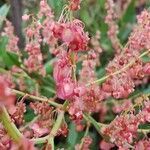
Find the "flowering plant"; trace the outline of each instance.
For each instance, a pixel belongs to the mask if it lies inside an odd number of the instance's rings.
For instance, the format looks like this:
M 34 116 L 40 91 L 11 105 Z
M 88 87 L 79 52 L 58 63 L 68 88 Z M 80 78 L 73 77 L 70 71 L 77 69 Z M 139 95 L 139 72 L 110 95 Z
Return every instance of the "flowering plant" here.
M 111 44 L 110 48 L 107 44 L 101 44 L 102 38 L 101 31 L 97 30 L 94 35 L 87 33 L 88 29 L 81 19 L 77 19 L 76 12 L 81 11 L 81 0 L 68 0 L 66 5 L 63 8 L 58 18 L 56 16 L 46 0 L 41 0 L 39 4 L 39 11 L 35 14 L 25 13 L 22 17 L 24 27 L 23 31 L 25 39 L 25 45 L 22 50 L 18 45 L 19 38 L 15 35 L 15 31 L 11 22 L 5 18 L 3 19 L 4 23 L 0 39 L 1 46 L 0 67 L 0 149 L 5 150 L 28 150 L 40 149 L 51 150 L 62 148 L 80 150 L 97 149 L 108 150 L 112 148 L 116 148 L 120 150 L 136 149 L 137 150 L 150 150 L 150 142 L 148 133 L 150 133 L 150 102 L 149 100 L 150 92 L 149 88 L 150 74 L 150 11 L 144 8 L 137 16 L 136 24 L 132 25 L 132 30 L 124 43 L 119 34 L 120 27 L 118 22 L 119 18 L 123 18 L 133 4 L 130 0 L 126 2 L 120 1 L 106 0 L 105 5 L 105 26 L 107 26 L 107 38 Z M 110 58 L 106 63 L 107 49 L 114 50 Z M 134 3 L 137 7 L 141 7 L 140 2 Z M 66 144 L 62 144 L 64 140 Z

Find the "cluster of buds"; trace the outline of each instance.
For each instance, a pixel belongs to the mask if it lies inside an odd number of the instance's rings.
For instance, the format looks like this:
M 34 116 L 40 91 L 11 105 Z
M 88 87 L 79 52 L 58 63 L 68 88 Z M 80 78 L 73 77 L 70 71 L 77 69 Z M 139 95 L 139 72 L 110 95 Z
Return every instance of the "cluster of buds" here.
M 81 0 L 69 0 L 69 8 L 71 11 L 75 11 L 81 8 L 80 7 Z

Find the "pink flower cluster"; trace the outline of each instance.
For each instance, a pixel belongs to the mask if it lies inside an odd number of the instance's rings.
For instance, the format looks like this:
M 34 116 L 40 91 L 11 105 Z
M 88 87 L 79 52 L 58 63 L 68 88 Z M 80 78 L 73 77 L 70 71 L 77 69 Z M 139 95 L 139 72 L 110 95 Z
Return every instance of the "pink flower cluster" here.
M 145 139 L 147 140 L 140 140 L 140 141 L 136 143 L 135 148 L 135 150 L 149 150 L 150 148 L 150 139 Z
M 114 143 L 119 147 L 122 148 L 120 147 L 128 148 L 128 144 L 131 144 L 133 142 L 133 138 L 137 137 L 136 136 L 137 131 L 139 123 L 139 121 L 137 117 L 132 114 L 129 115 L 121 116 L 118 117 L 110 123 L 108 127 L 105 128 L 103 132 L 105 136 L 109 136 L 110 137 L 110 141 Z
M 12 120 L 14 120 L 15 124 L 19 126 L 23 125 L 24 121 L 25 122 L 24 118 L 24 114 L 26 111 L 26 106 L 24 102 L 23 103 L 23 99 L 22 101 L 18 102 L 17 103 L 15 106 L 11 106 L 8 111 L 9 111 L 9 112 L 11 116 Z
M 40 71 L 40 72 L 43 76 L 45 75 L 45 71 L 43 67 L 42 61 L 43 59 L 42 60 L 42 55 L 40 51 L 40 45 L 38 45 L 34 43 L 30 43 L 26 45 L 26 51 L 27 51 L 29 55 L 28 59 L 25 59 L 24 63 L 27 67 L 29 72 L 31 73 L 32 72 Z
M 81 0 L 69 0 L 69 8 L 71 11 L 75 11 L 81 8 L 80 7 Z
M 47 0 L 41 0 L 40 3 L 40 9 L 38 15 L 39 19 L 40 18 L 44 16 L 51 18 L 53 17 L 53 15 L 52 11 L 47 2 Z
M 140 52 L 144 49 L 150 51 L 150 45 L 148 41 L 150 40 L 150 14 L 149 12 L 145 10 L 138 17 L 138 24 L 129 38 L 129 40 L 126 45 L 123 52 L 121 54 L 117 54 L 113 60 L 109 63 L 106 69 L 107 70 L 107 74 L 112 74 L 117 71 L 124 68 L 125 66 L 129 65 L 126 69 L 122 71 L 122 73 L 112 76 L 103 84 L 103 90 L 109 93 L 111 93 L 112 96 L 116 98 L 126 98 L 130 93 L 134 91 L 135 84 L 136 80 L 140 80 L 141 79 L 149 73 L 148 69 L 150 64 L 149 63 L 145 64 L 141 61 L 143 60 L 138 57 L 140 56 Z M 131 64 L 131 65 L 128 64 L 132 63 Z
M 92 139 L 90 136 L 85 136 L 83 139 L 82 137 L 83 143 L 82 145 L 78 144 L 75 146 L 75 150 L 80 150 L 78 149 L 86 150 L 90 150 L 90 145 L 91 145 L 93 140 Z
M 45 70 L 43 66 L 43 57 L 41 52 L 40 45 L 42 41 L 40 33 L 41 28 L 42 30 L 42 25 L 39 23 L 33 23 L 29 28 L 28 26 L 25 30 L 25 33 L 27 38 L 26 41 L 26 45 L 25 49 L 28 54 L 28 58 L 26 59 L 25 59 L 24 63 L 27 67 L 27 68 L 30 73 L 32 72 L 36 72 L 36 71 L 40 72 L 40 74 L 44 76 L 45 74 Z
M 3 31 L 2 36 L 7 36 L 8 38 L 8 43 L 6 49 L 10 51 L 17 52 L 19 51 L 18 44 L 17 46 L 19 39 L 18 38 L 14 33 L 14 27 L 13 27 L 11 22 L 7 20 L 6 21 L 6 25 L 4 29 L 4 33 Z
M 31 129 L 33 133 L 33 137 L 40 137 L 44 135 L 47 135 L 50 131 L 53 124 L 53 114 L 52 112 L 53 108 L 46 103 L 34 102 L 36 103 L 30 103 L 30 108 L 33 109 L 35 114 L 39 116 L 37 120 L 34 123 L 30 125 L 30 129 Z M 30 135 L 31 137 L 31 132 Z
M 107 11 L 107 14 L 105 18 L 105 23 L 109 24 L 108 25 L 108 29 L 109 28 L 107 33 L 109 38 L 110 38 L 112 45 L 115 50 L 116 53 L 120 53 L 121 52 L 121 48 L 120 44 L 121 45 L 119 40 L 117 36 L 118 32 L 118 26 L 116 22 L 115 22 L 118 16 L 117 15 L 115 12 L 115 5 L 113 1 L 114 0 L 106 0 L 105 7 Z
M 149 100 L 144 102 L 144 107 L 142 111 L 141 110 L 137 116 L 141 119 L 138 121 L 141 121 L 141 123 L 150 122 L 150 101 Z
M 87 34 L 85 33 L 84 32 L 82 22 L 76 19 L 71 22 L 63 23 L 55 23 L 53 29 L 52 29 L 54 36 L 65 43 L 71 51 L 73 51 L 86 50 L 88 41 L 89 39 Z
M 133 113 L 121 115 L 115 118 L 108 126 L 104 127 L 103 131 L 104 135 L 109 137 L 111 142 L 115 143 L 118 147 L 123 148 L 129 149 L 129 144 L 132 144 L 134 140 L 137 136 L 138 128 L 139 125 L 142 124 L 149 122 L 150 122 L 150 103 L 148 99 L 148 101 L 144 101 L 144 108 L 136 114 L 133 114 Z
M 62 42 L 67 46 L 68 52 L 65 50 L 61 51 L 63 52 L 58 53 L 57 57 L 58 59 L 56 63 L 55 61 L 54 68 L 54 74 L 53 74 L 57 89 L 57 96 L 62 99 L 68 99 L 72 97 L 75 93 L 74 89 L 78 86 L 74 79 L 73 78 L 73 72 L 74 62 L 78 61 L 77 60 L 77 53 L 73 53 L 83 50 L 86 50 L 87 48 L 88 41 L 89 39 L 87 33 L 85 33 L 83 29 L 84 29 L 83 25 L 81 21 L 75 19 L 69 22 L 55 22 L 52 27 L 52 32 L 55 38 Z
M 75 85 L 74 81 L 72 80 L 71 73 L 71 62 L 69 56 L 70 55 L 66 53 L 68 52 L 63 52 L 65 53 L 60 54 L 59 58 L 56 63 L 55 62 L 53 74 L 55 82 L 56 82 L 57 90 L 57 96 L 62 99 L 66 99 L 70 98 L 73 94 Z

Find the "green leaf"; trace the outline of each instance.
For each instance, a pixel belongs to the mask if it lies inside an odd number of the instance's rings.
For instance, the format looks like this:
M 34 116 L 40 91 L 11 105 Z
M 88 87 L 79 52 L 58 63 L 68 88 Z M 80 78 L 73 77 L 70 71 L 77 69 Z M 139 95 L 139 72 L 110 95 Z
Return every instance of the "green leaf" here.
M 70 130 L 68 137 L 67 136 L 67 141 L 71 148 L 74 148 L 77 140 L 78 134 L 76 130 L 75 131 L 75 126 L 72 122 L 69 126 L 69 132 Z
M 51 60 L 44 65 L 47 75 L 48 74 L 52 73 L 53 69 L 53 68 L 50 62 L 51 62 Z
M 24 116 L 25 122 L 29 122 L 33 120 L 36 115 L 35 115 L 33 110 L 28 107 L 26 108 L 26 112 Z
M 132 28 L 131 30 L 131 24 L 135 23 L 136 17 L 136 16 L 135 2 L 137 1 L 133 0 L 132 0 L 123 16 L 119 21 L 120 27 L 119 38 L 122 43 L 126 41 L 128 37 L 130 32 L 131 32 Z
M 56 15 L 56 16 L 60 15 L 61 12 L 63 8 L 64 4 L 64 0 L 48 0 L 48 4 L 53 8 Z
M 19 66 L 20 64 L 18 55 L 14 53 L 6 51 L 6 46 L 8 42 L 8 38 L 6 37 L 1 37 L 0 40 L 0 57 L 3 61 L 4 65 L 9 68 L 10 68 L 14 65 L 15 65 Z
M 6 4 L 4 4 L 4 5 L 0 7 L 0 28 L 1 28 L 5 17 L 6 17 L 9 11 L 10 8 L 11 7 Z
M 142 61 L 146 63 L 150 62 L 150 57 L 147 55 L 146 55 L 142 57 Z
M 122 16 L 122 21 L 125 23 L 130 22 L 134 22 L 135 20 L 136 12 L 135 8 L 135 4 L 136 0 L 132 0 L 125 13 L 123 17 Z
M 87 10 L 83 9 L 82 11 L 81 9 L 80 17 L 81 15 L 81 20 L 83 20 L 84 24 L 85 22 L 88 27 L 92 22 L 92 20 Z

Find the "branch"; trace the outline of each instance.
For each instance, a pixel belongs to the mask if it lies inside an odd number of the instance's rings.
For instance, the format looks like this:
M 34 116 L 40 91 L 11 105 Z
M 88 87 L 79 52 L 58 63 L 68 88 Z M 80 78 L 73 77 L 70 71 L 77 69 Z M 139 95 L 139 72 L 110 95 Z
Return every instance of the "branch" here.
M 51 144 L 52 146 L 52 150 L 54 149 L 53 143 L 55 135 L 56 136 L 59 129 L 63 120 L 64 116 L 64 111 L 60 111 L 56 121 L 51 131 L 49 136 L 48 137 L 48 144 Z
M 61 125 L 64 118 L 64 114 L 67 106 L 68 106 L 68 101 L 66 100 L 62 106 L 62 110 L 59 111 L 56 121 L 49 135 L 46 136 L 41 138 L 32 139 L 30 140 L 36 144 L 39 144 L 49 142 L 47 143 L 51 144 L 52 148 L 52 150 L 54 149 L 54 137 L 56 136 L 59 129 Z
M 138 129 L 138 132 L 141 133 L 146 134 L 150 133 L 150 129 Z
M 40 101 L 43 102 L 47 102 L 51 105 L 59 108 L 62 108 L 62 105 L 50 100 L 46 98 L 39 97 L 29 94 L 23 92 L 13 89 L 12 88 L 12 92 L 19 95 L 23 96 L 27 95 L 28 98 L 34 100 Z
M 102 135 L 101 129 L 103 126 L 107 126 L 105 124 L 99 123 L 92 117 L 88 114 L 86 113 L 83 114 L 84 119 L 92 124 L 98 132 L 99 133 Z
M 84 138 L 88 135 L 90 124 L 88 122 L 87 125 L 84 135 L 81 140 L 81 142 L 79 146 L 79 150 L 83 150 L 82 149 L 84 142 Z
M 53 143 L 52 143 L 54 139 L 54 137 L 55 137 L 57 133 L 59 128 L 60 128 L 62 121 L 64 117 L 64 111 L 61 110 L 59 113 L 55 123 L 50 133 L 50 135 L 44 136 L 46 137 L 32 139 L 30 140 L 36 144 L 39 144 L 49 142 L 47 143 L 51 144 L 52 148 L 54 149 Z

